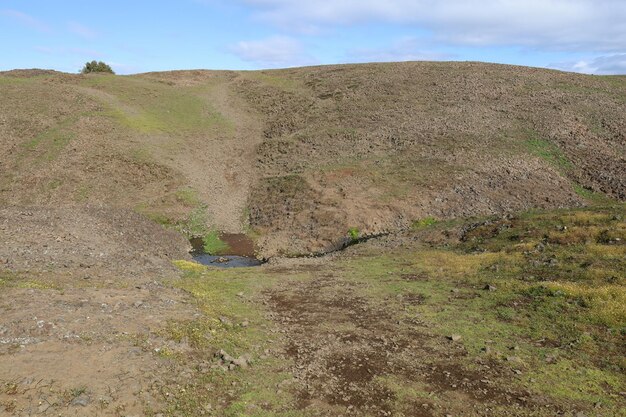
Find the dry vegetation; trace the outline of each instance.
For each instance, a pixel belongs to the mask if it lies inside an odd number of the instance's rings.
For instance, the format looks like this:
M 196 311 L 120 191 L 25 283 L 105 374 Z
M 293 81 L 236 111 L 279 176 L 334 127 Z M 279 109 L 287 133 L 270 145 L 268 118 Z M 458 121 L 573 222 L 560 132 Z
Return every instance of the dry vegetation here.
M 406 63 L 320 67 L 254 72 L 181 71 L 130 76 L 64 74 L 39 70 L 0 72 L 0 401 L 0 415 L 189 416 L 441 416 L 615 417 L 625 415 L 626 269 L 626 78 L 588 76 L 528 68 L 470 63 Z M 247 234 L 256 241 L 259 256 L 272 259 L 262 267 L 221 270 L 190 262 L 188 237 L 198 237 L 206 247 L 222 247 L 216 231 Z M 330 251 L 357 241 L 362 243 L 325 257 L 289 259 L 300 255 Z

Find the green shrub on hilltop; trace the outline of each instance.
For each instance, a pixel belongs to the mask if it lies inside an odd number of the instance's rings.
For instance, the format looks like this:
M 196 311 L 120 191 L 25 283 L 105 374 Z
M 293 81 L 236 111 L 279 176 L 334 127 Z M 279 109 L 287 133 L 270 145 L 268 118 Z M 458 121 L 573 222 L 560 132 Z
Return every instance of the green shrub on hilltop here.
M 112 68 L 107 64 L 101 61 L 97 61 L 93 60 L 94 61 L 88 62 L 84 65 L 81 71 L 82 74 L 95 73 L 106 73 L 115 74 Z

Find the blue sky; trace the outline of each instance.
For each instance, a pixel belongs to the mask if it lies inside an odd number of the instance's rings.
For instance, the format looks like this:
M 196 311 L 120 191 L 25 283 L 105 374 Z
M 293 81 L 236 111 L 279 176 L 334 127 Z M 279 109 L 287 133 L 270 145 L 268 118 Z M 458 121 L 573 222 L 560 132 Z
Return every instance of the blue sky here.
M 236 0 L 120 1 L 0 0 L 0 70 L 19 68 L 48 68 L 75 73 L 87 60 L 98 59 L 111 64 L 119 74 L 176 69 L 252 69 L 357 62 L 421 60 L 440 60 L 483 61 L 543 67 L 597 74 L 626 74 L 626 0 Z

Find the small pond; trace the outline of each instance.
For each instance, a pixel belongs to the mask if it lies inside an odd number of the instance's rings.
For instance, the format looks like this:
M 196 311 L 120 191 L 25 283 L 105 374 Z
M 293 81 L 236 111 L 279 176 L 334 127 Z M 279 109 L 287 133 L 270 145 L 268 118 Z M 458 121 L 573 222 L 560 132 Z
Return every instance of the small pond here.
M 231 234 L 223 233 L 219 236 L 222 241 L 228 245 L 228 249 L 219 255 L 210 255 L 204 252 L 203 246 L 203 242 L 201 238 L 194 238 L 190 240 L 193 248 L 191 254 L 194 260 L 199 263 L 205 265 L 226 268 L 247 267 L 258 266 L 264 263 L 256 258 L 255 253 L 254 243 L 249 237 L 244 234 Z

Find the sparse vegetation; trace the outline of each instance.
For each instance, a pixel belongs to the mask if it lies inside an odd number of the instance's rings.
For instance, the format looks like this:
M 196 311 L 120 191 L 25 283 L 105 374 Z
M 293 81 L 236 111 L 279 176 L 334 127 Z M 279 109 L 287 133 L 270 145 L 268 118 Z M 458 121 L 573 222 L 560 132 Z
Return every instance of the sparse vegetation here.
M 531 153 L 545 160 L 557 168 L 566 172 L 567 170 L 572 168 L 573 166 L 558 147 L 552 143 L 537 136 L 537 132 L 531 132 L 530 137 L 527 141 L 527 146 Z
M 0 243 L 0 282 L 3 320 L 0 329 L 0 413 L 66 415 L 65 406 L 84 414 L 260 417 L 507 415 L 526 417 L 625 415 L 625 226 L 623 138 L 625 78 L 590 76 L 472 63 L 404 63 L 322 67 L 256 72 L 179 71 L 122 77 L 68 74 L 37 70 L 0 74 Z M 230 270 L 191 262 L 188 238 L 201 240 L 206 252 L 219 254 L 226 250 L 217 230 L 246 230 L 257 241 L 259 256 L 272 259 L 261 267 Z M 340 246 L 351 246 L 330 256 L 307 256 Z M 308 255 L 303 259 L 277 259 L 278 255 Z M 78 405 L 67 404 L 71 397 L 82 397 Z M 89 366 L 72 366 L 76 357 Z
M 430 226 L 431 226 L 437 223 L 436 219 L 432 217 L 426 217 L 426 218 L 415 220 L 412 224 L 412 229 L 417 229 L 424 228 Z

